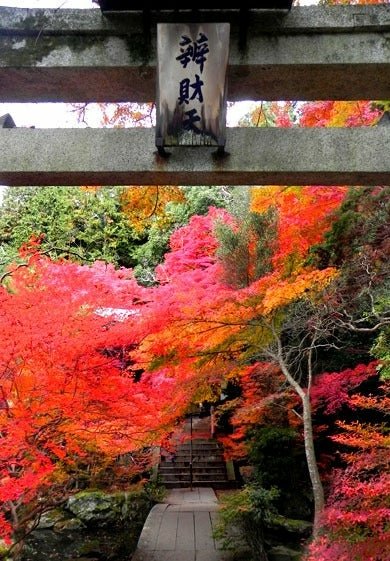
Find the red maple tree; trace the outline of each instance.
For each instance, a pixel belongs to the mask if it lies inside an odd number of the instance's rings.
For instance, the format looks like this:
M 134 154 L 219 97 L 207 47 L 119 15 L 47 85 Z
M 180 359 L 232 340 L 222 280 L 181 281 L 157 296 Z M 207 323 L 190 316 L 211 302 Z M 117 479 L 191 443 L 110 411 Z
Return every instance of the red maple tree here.
M 144 302 L 145 290 L 137 285 L 129 270 L 117 270 L 104 263 L 96 263 L 90 268 L 66 261 L 55 262 L 34 252 L 23 267 L 17 266 L 7 278 L 8 286 L 0 288 L 0 327 L 2 334 L 0 365 L 1 406 L 0 411 L 0 535 L 9 539 L 11 528 L 16 531 L 46 506 L 62 500 L 82 481 L 83 466 L 96 462 L 102 467 L 115 460 L 118 455 L 147 447 L 168 431 L 174 415 L 169 406 L 172 401 L 173 382 L 161 373 L 136 377 L 130 363 L 124 359 L 128 348 L 137 343 L 142 327 L 139 317 Z

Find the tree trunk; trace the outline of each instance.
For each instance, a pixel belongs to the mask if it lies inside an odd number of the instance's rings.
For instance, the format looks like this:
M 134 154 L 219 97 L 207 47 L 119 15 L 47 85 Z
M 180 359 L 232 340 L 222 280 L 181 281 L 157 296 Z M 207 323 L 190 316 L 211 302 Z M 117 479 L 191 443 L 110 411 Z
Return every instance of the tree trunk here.
M 318 469 L 315 453 L 313 436 L 312 421 L 310 398 L 310 394 L 305 394 L 300 396 L 302 400 L 303 408 L 304 443 L 305 447 L 305 451 L 308 469 L 312 486 L 314 502 L 314 516 L 313 537 L 317 536 L 320 525 L 320 517 L 324 507 L 324 492 Z

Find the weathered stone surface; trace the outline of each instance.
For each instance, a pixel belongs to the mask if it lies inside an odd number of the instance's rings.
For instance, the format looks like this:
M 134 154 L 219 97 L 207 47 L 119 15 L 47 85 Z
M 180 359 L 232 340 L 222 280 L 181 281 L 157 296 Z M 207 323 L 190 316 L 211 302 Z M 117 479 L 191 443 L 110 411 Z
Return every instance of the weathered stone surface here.
M 125 524 L 135 520 L 142 519 L 149 511 L 152 504 L 150 499 L 145 495 L 138 493 L 133 493 L 121 492 L 109 494 L 99 491 L 83 491 L 69 498 L 65 508 L 87 525 L 100 526 L 112 526 Z
M 53 527 L 54 531 L 59 533 L 64 532 L 74 531 L 78 530 L 82 530 L 86 528 L 86 526 L 80 519 L 76 518 L 71 518 L 69 519 L 61 520 L 55 523 Z
M 308 522 L 309 521 L 288 518 L 281 516 L 275 516 L 268 525 L 271 529 L 283 530 L 288 533 L 295 534 L 302 536 L 309 537 L 311 533 L 312 529 L 312 523 Z
M 228 75 L 230 100 L 250 99 L 386 99 L 390 97 L 390 5 L 376 6 L 295 7 L 284 18 L 254 12 L 249 15 L 246 46 L 239 43 L 238 36 L 237 13 L 227 14 L 226 20 L 232 20 L 232 34 Z M 33 10 L 0 8 L 0 101 L 113 101 L 152 101 L 155 97 L 155 52 L 154 23 L 152 27 L 152 42 L 145 44 L 141 16 L 137 15 L 105 18 L 96 10 Z
M 81 561 L 85 559 L 100 561 L 127 561 L 134 550 L 144 522 L 151 507 L 151 502 L 147 495 L 136 491 L 108 494 L 98 491 L 84 491 L 72 497 L 62 509 L 57 509 L 44 515 L 41 520 L 41 525 L 28 536 L 22 557 L 23 561 L 54 561 L 59 559 L 69 561 Z
M 110 495 L 97 491 L 89 491 L 79 493 L 71 497 L 67 503 L 67 509 L 86 525 L 105 526 L 117 524 L 122 522 L 122 509 L 124 502 L 124 497 L 123 493 Z
M 248 20 L 249 31 L 273 34 L 278 31 L 290 33 L 344 32 L 390 30 L 390 13 L 387 6 L 359 6 L 352 9 L 348 6 L 338 6 L 330 8 L 323 6 L 293 7 L 290 12 L 265 12 L 251 9 Z M 142 32 L 143 26 L 142 14 L 138 12 L 102 15 L 98 8 L 89 10 L 65 9 L 67 10 L 1 7 L 1 28 L 6 29 L 10 32 L 33 36 L 66 34 L 107 35 L 118 33 Z M 197 16 L 203 21 L 223 20 L 231 23 L 235 32 L 238 25 L 237 10 L 221 9 L 222 16 L 211 10 L 200 8 Z M 172 22 L 172 10 L 158 14 L 158 21 Z M 151 23 L 153 27 L 157 20 L 156 14 L 151 12 Z M 190 20 L 194 18 L 191 13 L 186 17 Z
M 291 549 L 284 546 L 277 546 L 272 548 L 268 554 L 269 558 L 269 561 L 300 561 L 303 553 Z
M 67 516 L 62 509 L 54 509 L 47 512 L 42 515 L 39 521 L 37 528 L 39 530 L 49 529 L 53 528 L 55 524 L 59 522 L 64 520 Z
M 74 515 L 87 524 L 92 521 L 96 524 L 100 524 L 103 522 L 111 522 L 119 516 L 120 507 L 118 505 L 117 501 L 106 497 L 99 493 L 88 493 L 88 495 L 80 494 L 70 498 L 68 502 L 67 507 Z
M 249 128 L 227 129 L 227 147 L 229 155 L 221 159 L 213 157 L 213 150 L 205 147 L 183 147 L 172 149 L 172 155 L 166 159 L 157 156 L 154 144 L 154 131 L 150 129 L 0 129 L 0 185 L 145 185 L 265 185 L 269 184 L 288 185 L 390 185 L 390 160 L 386 155 L 390 153 L 390 127 L 364 127 L 344 129 L 303 128 L 299 129 Z

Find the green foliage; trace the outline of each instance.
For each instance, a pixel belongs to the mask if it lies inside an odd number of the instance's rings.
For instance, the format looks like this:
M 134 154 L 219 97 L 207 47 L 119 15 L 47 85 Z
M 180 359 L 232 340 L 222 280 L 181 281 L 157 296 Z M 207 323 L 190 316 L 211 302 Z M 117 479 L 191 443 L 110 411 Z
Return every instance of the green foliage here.
M 358 317 L 363 319 L 358 326 L 368 328 L 378 324 L 380 318 L 388 317 L 390 300 L 389 252 L 390 226 L 390 187 L 358 187 L 350 188 L 348 195 L 338 211 L 332 227 L 325 237 L 325 241 L 312 249 L 311 262 L 319 268 L 334 266 L 338 267 L 340 274 L 328 297 L 331 308 L 345 310 L 349 318 Z M 388 363 L 389 357 L 386 347 L 389 338 L 385 331 L 382 335 L 377 328 L 376 332 L 344 333 L 341 337 L 339 347 L 344 347 L 345 362 L 339 351 L 331 353 L 333 362 L 337 357 L 341 358 L 340 364 L 329 364 L 329 357 L 325 357 L 324 369 L 343 369 L 354 364 L 348 363 L 348 359 L 357 362 L 366 361 L 371 348 L 374 356 Z M 382 376 L 389 376 L 388 366 L 383 365 Z
M 99 260 L 105 260 L 117 266 L 130 266 L 134 263 L 131 258 L 131 251 L 136 241 L 136 237 L 125 216 L 121 212 L 119 201 L 120 188 L 106 188 L 95 191 L 84 190 L 76 187 L 14 187 L 6 191 L 0 217 L 0 245 L 2 249 L 3 260 L 15 258 L 19 247 L 33 236 L 43 235 L 41 249 L 45 251 L 54 248 L 53 255 L 62 255 L 67 256 L 67 252 L 71 252 L 70 258 L 81 262 Z
M 255 468 L 253 478 L 257 484 L 268 489 L 277 488 L 280 493 L 276 505 L 280 513 L 289 516 L 305 517 L 310 515 L 310 485 L 305 460 L 303 446 L 299 441 L 298 434 L 290 427 L 265 426 L 252 429 L 247 436 L 248 440 L 249 460 Z M 296 492 L 299 487 L 300 491 L 299 497 Z
M 382 331 L 376 340 L 371 350 L 373 356 L 381 360 L 380 373 L 380 378 L 383 380 L 390 380 L 390 328 L 388 327 Z
M 219 514 L 219 521 L 214 534 L 217 539 L 221 540 L 225 548 L 240 550 L 247 545 L 253 555 L 253 558 L 260 561 L 267 560 L 264 543 L 264 528 L 266 524 L 271 522 L 276 513 L 274 504 L 279 495 L 279 491 L 275 488 L 265 489 L 259 486 L 251 485 L 247 485 L 241 490 L 235 493 L 222 498 L 222 504 Z
M 297 439 L 297 435 L 293 429 L 285 427 L 268 426 L 270 427 L 259 427 L 251 431 L 248 435 L 250 442 L 249 457 L 252 463 L 256 466 L 257 478 L 261 484 L 267 487 L 274 485 L 280 487 L 283 480 L 289 479 L 292 460 L 292 448 Z
M 0 559 L 3 561 L 8 561 L 8 559 L 10 559 L 7 554 L 8 554 L 10 548 L 4 544 L 3 540 L 0 540 Z
M 62 255 L 81 262 L 104 260 L 112 263 L 116 266 L 133 267 L 140 283 L 150 285 L 155 283 L 154 269 L 161 261 L 169 246 L 169 240 L 173 231 L 187 223 L 191 216 L 206 214 L 210 206 L 223 207 L 230 204 L 232 197 L 230 188 L 225 187 L 182 187 L 185 194 L 185 202 L 168 202 L 166 206 L 166 216 L 163 221 L 156 216 L 142 234 L 133 228 L 122 206 L 122 187 L 107 187 L 100 189 L 86 189 L 74 187 L 15 187 L 6 191 L 1 209 L 0 222 L 0 262 L 4 265 L 17 259 L 18 248 L 32 237 L 43 235 L 41 247 L 43 251 L 53 249 L 52 255 L 57 257 Z
M 147 238 L 142 245 L 136 246 L 132 252 L 132 256 L 136 264 L 134 268 L 134 273 L 139 283 L 145 286 L 149 286 L 155 284 L 155 278 L 154 269 L 163 259 L 164 255 L 168 249 L 170 236 L 172 232 L 171 226 L 167 229 L 162 229 L 158 224 L 154 223 L 150 228 L 147 234 Z
M 228 208 L 232 201 L 234 188 L 224 187 L 198 186 L 200 187 L 183 187 L 186 199 L 186 204 L 177 204 L 176 209 L 172 209 L 172 213 L 179 215 L 182 211 L 183 217 L 182 224 L 187 223 L 190 217 L 194 215 L 203 215 L 207 214 L 208 210 L 211 206 L 218 208 Z
M 158 476 L 155 480 L 151 479 L 147 481 L 144 485 L 144 491 L 146 495 L 151 501 L 155 503 L 159 503 L 163 501 L 167 494 L 167 490 L 163 485 Z
M 217 234 L 220 244 L 217 254 L 224 267 L 225 281 L 229 286 L 240 288 L 247 286 L 272 270 L 271 260 L 276 234 L 276 216 L 275 209 L 271 208 L 262 214 L 256 213 L 248 213 L 238 229 L 222 223 L 217 226 Z
M 365 247 L 375 247 L 380 255 L 376 257 L 382 260 L 381 250 L 385 249 L 388 238 L 390 211 L 390 187 L 352 187 L 336 215 L 331 229 L 325 236 L 325 241 L 312 249 L 312 262 L 319 267 L 338 266 L 350 267 Z

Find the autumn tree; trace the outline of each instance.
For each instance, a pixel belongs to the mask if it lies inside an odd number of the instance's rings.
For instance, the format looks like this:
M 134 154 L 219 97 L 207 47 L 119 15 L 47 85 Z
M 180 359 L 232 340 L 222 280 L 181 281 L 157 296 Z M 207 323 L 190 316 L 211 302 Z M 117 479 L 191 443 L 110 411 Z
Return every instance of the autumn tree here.
M 121 194 L 121 204 L 123 212 L 127 215 L 129 221 L 135 230 L 141 233 L 148 229 L 154 221 L 159 221 L 162 226 L 169 224 L 169 218 L 166 211 L 167 203 L 183 202 L 185 198 L 183 191 L 180 187 L 172 186 L 130 186 L 124 188 Z
M 180 187 L 170 188 L 159 186 L 161 206 L 160 212 L 154 212 L 146 221 L 141 217 L 145 216 L 141 213 L 137 220 L 142 231 L 141 243 L 135 248 L 132 254 L 136 262 L 134 269 L 137 279 L 144 285 L 154 285 L 157 279 L 155 269 L 159 263 L 163 262 L 164 254 L 169 250 L 169 240 L 174 231 L 188 223 L 191 217 L 195 215 L 205 215 L 211 206 L 222 208 L 229 207 L 233 199 L 233 189 L 222 187 Z M 135 187 L 140 191 L 137 196 L 141 200 L 143 187 Z M 178 194 L 171 198 L 169 189 L 176 189 L 172 192 Z M 128 206 L 132 205 L 131 196 L 128 200 Z M 134 196 L 133 192 L 128 193 Z
M 348 257 L 340 255 L 337 262 L 339 273 L 326 292 L 320 306 L 315 302 L 314 316 L 309 315 L 310 320 L 303 336 L 297 339 L 301 341 L 310 334 L 310 329 L 315 330 L 312 340 L 316 354 L 316 362 L 324 349 L 334 346 L 335 350 L 341 347 L 352 350 L 357 358 L 356 348 L 351 347 L 351 337 L 357 334 L 365 338 L 366 354 L 375 333 L 380 333 L 381 342 L 387 333 L 389 321 L 388 282 L 388 263 L 386 245 L 389 214 L 388 201 L 385 188 L 352 190 L 336 215 L 331 228 L 326 235 L 327 242 L 323 245 L 342 253 L 347 253 Z M 284 326 L 279 347 L 274 350 L 274 355 L 283 370 L 284 353 L 286 349 L 286 334 L 290 337 L 289 331 Z M 300 356 L 296 345 L 288 350 L 294 360 Z M 301 373 L 310 383 L 309 350 L 307 368 Z M 339 375 L 344 384 L 348 383 L 347 373 L 343 372 Z M 332 395 L 332 384 L 326 384 L 326 391 L 329 397 Z M 332 259 L 326 262 L 322 261 L 322 266 L 337 264 Z M 350 235 L 350 239 L 339 241 L 342 233 Z M 299 315 L 298 322 L 294 322 L 296 326 L 303 325 Z M 354 383 L 359 380 L 356 372 L 354 372 Z M 359 474 L 357 469 L 355 477 L 365 476 Z M 309 393 L 310 385 L 308 385 L 305 393 Z M 323 314 L 319 314 L 322 305 Z M 368 517 L 368 524 L 372 523 Z
M 326 231 L 331 239 L 333 225 L 342 220 L 337 213 L 348 192 L 347 188 L 301 187 L 273 187 L 254 190 L 252 210 L 259 213 L 273 212 L 274 222 L 267 224 L 277 234 L 271 237 L 267 257 L 270 267 L 261 274 L 249 277 L 245 268 L 245 282 L 237 286 L 236 282 L 227 283 L 224 259 L 217 258 L 222 247 L 216 237 L 218 229 L 231 233 L 232 271 L 236 247 L 243 251 L 246 244 L 233 245 L 241 224 L 234 217 L 214 211 L 205 217 L 194 217 L 187 227 L 177 230 L 172 238 L 171 250 L 157 270 L 160 285 L 154 291 L 154 314 L 158 320 L 151 328 L 151 334 L 143 342 L 139 356 L 144 365 L 148 362 L 156 367 L 173 368 L 178 384 L 193 392 L 192 399 L 202 398 L 214 399 L 222 382 L 234 378 L 239 379 L 252 363 L 272 363 L 299 398 L 299 407 L 295 406 L 295 414 L 301 415 L 307 460 L 315 502 L 315 534 L 319 530 L 324 501 L 324 494 L 316 460 L 312 422 L 311 394 L 315 378 L 321 371 L 326 351 L 340 352 L 337 348 L 346 345 L 353 324 L 348 325 L 345 305 L 335 297 L 340 293 L 341 274 L 331 261 L 316 268 L 309 260 L 310 249 L 323 241 Z M 248 246 L 244 254 L 256 262 L 256 249 L 259 239 L 254 242 L 251 250 L 251 237 L 246 235 Z M 355 323 L 356 330 L 377 328 L 367 323 Z M 367 302 L 362 299 L 359 312 L 364 315 Z M 381 321 L 386 322 L 386 313 L 381 313 Z M 383 276 L 377 287 L 383 289 Z M 362 286 L 368 286 L 368 276 Z M 344 317 L 344 326 L 339 322 Z
M 322 519 L 322 528 L 319 535 L 309 547 L 308 560 L 320 559 L 326 561 L 350 560 L 365 561 L 370 560 L 385 561 L 390 553 L 390 537 L 388 523 L 390 511 L 390 487 L 388 451 L 389 439 L 385 423 L 390 403 L 388 383 L 379 383 L 376 395 L 361 392 L 364 385 L 368 380 L 378 382 L 377 363 L 366 365 L 360 365 L 345 372 L 324 374 L 317 379 L 314 390 L 314 407 L 322 410 L 324 420 L 333 418 L 337 430 L 329 435 L 339 455 L 338 465 L 333 469 L 326 507 Z M 363 416 L 365 420 L 357 421 L 345 420 L 345 414 L 354 410 L 355 418 Z
M 320 0 L 319 4 L 332 5 L 341 5 L 345 4 L 354 5 L 360 5 L 379 4 L 383 4 L 387 3 L 387 0 Z
M 377 124 L 383 113 L 383 109 L 376 103 L 369 101 L 324 101 L 306 102 L 300 105 L 298 111 L 298 118 L 299 126 L 308 127 L 348 127 L 373 126 Z
M 321 270 L 302 268 L 304 249 L 292 269 L 290 264 L 286 276 L 286 264 L 297 249 L 294 245 L 281 253 L 280 240 L 276 240 L 273 256 L 273 270 L 254 280 L 241 289 L 232 288 L 223 282 L 223 264 L 217 260 L 216 252 L 219 245 L 211 224 L 196 235 L 196 223 L 194 218 L 187 227 L 177 231 L 173 239 L 172 250 L 158 270 L 164 285 L 156 291 L 156 300 L 162 308 L 156 312 L 160 318 L 159 330 L 143 346 L 154 357 L 164 349 L 162 359 L 184 360 L 190 347 L 191 362 L 197 369 L 193 376 L 199 380 L 202 373 L 208 380 L 210 386 L 238 373 L 245 365 L 262 358 L 276 364 L 301 401 L 307 459 L 315 501 L 315 525 L 317 529 L 324 501 L 323 492 L 316 461 L 311 423 L 310 390 L 314 373 L 314 356 L 318 345 L 323 344 L 324 332 L 317 329 L 320 321 L 315 303 L 326 286 L 335 277 L 336 271 L 332 268 Z M 345 190 L 333 190 L 334 199 L 321 207 L 322 199 L 327 200 L 331 190 L 307 188 L 307 207 L 301 205 L 302 216 L 309 215 L 314 195 L 324 216 L 330 213 L 341 201 Z M 288 208 L 291 215 L 306 196 L 303 189 L 303 199 L 287 189 L 284 194 L 289 200 Z M 225 227 L 236 228 L 234 219 L 224 216 Z M 166 331 L 160 327 L 163 315 L 168 321 Z M 320 236 L 313 228 L 313 238 L 316 242 Z M 303 219 L 301 226 L 311 232 Z M 265 210 L 272 206 L 269 198 Z M 295 228 L 299 231 L 299 222 L 295 221 Z M 167 285 L 172 296 L 167 296 Z M 324 219 L 324 228 L 330 224 Z M 294 198 L 297 206 L 292 210 Z M 318 216 L 314 219 L 319 226 Z M 307 254 L 308 242 L 305 248 Z
M 366 354 L 370 351 L 376 356 L 383 359 L 381 369 L 383 376 L 388 374 L 387 349 L 386 343 L 389 332 L 389 276 L 390 272 L 388 258 L 389 250 L 390 196 L 389 188 L 380 186 L 373 188 L 356 187 L 351 189 L 336 214 L 333 225 L 326 234 L 323 242 L 314 246 L 311 251 L 310 261 L 321 268 L 335 265 L 339 271 L 338 279 L 329 293 L 327 305 L 330 312 L 337 310 L 332 317 L 340 332 L 350 335 L 352 350 L 354 338 L 365 338 Z
M 356 101 L 347 101 L 323 100 L 302 102 L 292 101 L 262 102 L 255 104 L 253 110 L 240 120 L 240 126 L 263 127 L 347 127 L 376 125 L 383 113 L 388 107 L 388 102 Z M 349 0 L 342 1 L 340 3 L 350 4 Z M 371 3 L 384 3 L 380 1 Z
M 130 361 L 124 360 L 127 350 L 145 335 L 139 315 L 145 301 L 144 289 L 138 286 L 129 270 L 115 268 L 99 261 L 90 267 L 64 261 L 52 261 L 29 246 L 22 252 L 23 263 L 16 266 L 4 280 L 0 293 L 0 321 L 2 336 L 0 359 L 0 531 L 3 538 L 20 538 L 28 525 L 44 511 L 60 503 L 79 486 L 85 485 L 85 479 L 112 465 L 119 454 L 134 452 L 157 441 L 169 431 L 175 415 L 170 406 L 181 397 L 172 395 L 173 383 L 163 373 L 135 377 Z M 87 465 L 92 468 L 87 476 Z
M 220 244 L 216 253 L 223 265 L 224 279 L 227 284 L 236 288 L 241 288 L 249 285 L 256 280 L 272 270 L 271 258 L 273 251 L 273 244 L 275 240 L 276 220 L 274 207 L 270 207 L 265 213 L 248 213 L 244 220 L 232 226 L 225 223 L 218 224 L 216 231 Z
M 104 260 L 117 266 L 133 267 L 136 278 L 145 286 L 156 283 L 155 267 L 161 262 L 169 244 L 169 238 L 173 231 L 187 223 L 194 214 L 205 214 L 210 206 L 225 207 L 232 200 L 231 189 L 219 187 L 176 187 L 158 186 L 108 187 L 65 187 L 13 188 L 6 191 L 0 218 L 0 268 L 18 257 L 18 248 L 32 236 L 41 236 L 41 247 L 53 257 L 65 256 L 72 261 L 91 263 L 96 259 Z

